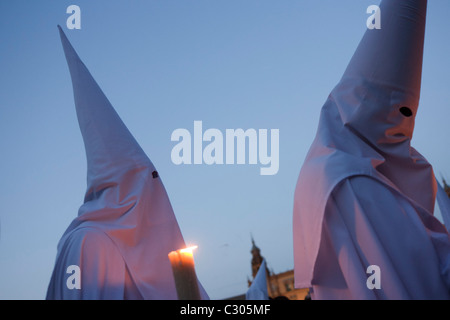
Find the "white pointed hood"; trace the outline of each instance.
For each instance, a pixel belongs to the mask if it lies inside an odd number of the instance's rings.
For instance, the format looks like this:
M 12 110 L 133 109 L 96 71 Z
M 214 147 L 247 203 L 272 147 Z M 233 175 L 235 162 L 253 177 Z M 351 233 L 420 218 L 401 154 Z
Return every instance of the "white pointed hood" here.
M 436 184 L 431 166 L 410 144 L 419 102 L 427 4 L 427 0 L 383 0 L 380 5 L 381 15 L 381 29 L 367 30 L 340 81 L 329 96 L 322 109 L 317 134 L 303 165 L 297 183 L 294 205 L 294 250 L 296 287 L 307 287 L 311 285 L 312 274 L 319 247 L 323 217 L 327 201 L 332 191 L 339 182 L 351 176 L 362 175 L 373 177 L 427 212 L 432 213 L 434 208 Z
M 267 285 L 267 271 L 265 259 L 264 258 L 259 268 L 254 280 L 246 293 L 246 300 L 269 300 Z
M 67 229 L 58 246 L 58 256 L 61 252 L 64 243 L 75 230 L 86 227 L 96 228 L 104 232 L 113 242 L 120 252 L 133 281 L 144 299 L 177 299 L 176 291 L 168 253 L 186 246 L 163 184 L 154 166 L 128 130 L 69 42 L 61 28 L 59 27 L 60 35 L 72 80 L 76 110 L 80 128 L 84 142 L 87 160 L 87 188 L 84 203 L 79 210 L 78 216 Z M 203 290 L 203 297 L 208 298 Z

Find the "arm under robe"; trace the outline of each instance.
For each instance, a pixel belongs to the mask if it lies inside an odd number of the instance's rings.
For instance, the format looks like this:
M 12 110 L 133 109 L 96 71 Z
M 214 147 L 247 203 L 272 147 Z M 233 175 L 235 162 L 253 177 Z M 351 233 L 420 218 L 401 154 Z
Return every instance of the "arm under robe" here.
M 136 287 L 133 283 L 131 279 L 125 263 L 120 253 L 112 240 L 102 231 L 95 228 L 88 227 L 79 229 L 70 236 L 65 243 L 63 252 L 58 258 L 56 264 L 54 273 L 56 277 L 52 279 L 54 283 L 50 286 L 51 290 L 47 293 L 47 299 L 58 300 L 97 300 L 101 299 L 106 300 L 142 299 Z M 71 271 L 68 274 L 67 268 L 71 266 L 77 266 L 81 269 L 78 275 Z M 69 288 L 67 281 L 73 283 L 76 281 L 80 281 L 80 288 Z M 79 275 L 79 280 L 74 278 Z

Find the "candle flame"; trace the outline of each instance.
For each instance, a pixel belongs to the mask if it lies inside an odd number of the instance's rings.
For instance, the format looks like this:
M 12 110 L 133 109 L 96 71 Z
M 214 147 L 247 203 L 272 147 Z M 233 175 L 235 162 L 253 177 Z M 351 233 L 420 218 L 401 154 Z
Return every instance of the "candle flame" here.
M 192 253 L 193 250 L 199 247 L 197 246 L 193 246 L 189 247 L 182 249 L 179 250 L 180 253 L 184 253 L 187 252 Z

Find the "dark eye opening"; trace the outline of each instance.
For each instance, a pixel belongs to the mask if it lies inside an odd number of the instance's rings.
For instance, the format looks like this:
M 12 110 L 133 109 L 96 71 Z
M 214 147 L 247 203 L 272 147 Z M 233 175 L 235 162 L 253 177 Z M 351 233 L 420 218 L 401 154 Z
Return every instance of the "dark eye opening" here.
M 407 107 L 404 106 L 399 109 L 402 114 L 407 117 L 413 116 L 411 115 L 413 114 L 411 110 L 412 109 L 410 109 Z

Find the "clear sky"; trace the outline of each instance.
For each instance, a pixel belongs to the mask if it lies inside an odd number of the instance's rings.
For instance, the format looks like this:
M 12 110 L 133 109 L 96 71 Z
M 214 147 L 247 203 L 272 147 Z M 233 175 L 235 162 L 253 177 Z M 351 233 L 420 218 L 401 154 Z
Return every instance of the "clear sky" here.
M 86 185 L 86 164 L 84 148 L 76 117 L 71 82 L 57 28 L 59 24 L 123 120 L 157 168 L 167 191 L 186 242 L 198 245 L 195 255 L 197 274 L 212 299 L 221 299 L 247 291 L 247 277 L 251 277 L 251 233 L 271 269 L 277 273 L 293 269 L 292 222 L 293 195 L 300 168 L 315 134 L 320 110 L 329 93 L 339 79 L 366 29 L 367 6 L 380 4 L 378 0 L 197 0 L 193 1 L 119 0 L 35 0 L 0 0 L 0 7 L 0 299 L 44 299 L 56 255 L 56 244 L 82 204 Z M 450 117 L 450 58 L 449 23 L 450 0 L 429 0 L 421 100 L 412 145 L 429 160 L 438 176 L 442 175 L 450 180 L 450 152 L 448 148 L 448 125 Z M 171 133 L 178 128 L 185 128 L 193 134 L 194 120 L 202 120 L 204 129 L 215 128 L 224 133 L 226 129 L 280 129 L 279 171 L 275 176 L 259 175 L 260 165 L 175 165 L 171 159 Z M 81 8 L 81 30 L 68 30 L 66 8 L 73 3 Z

